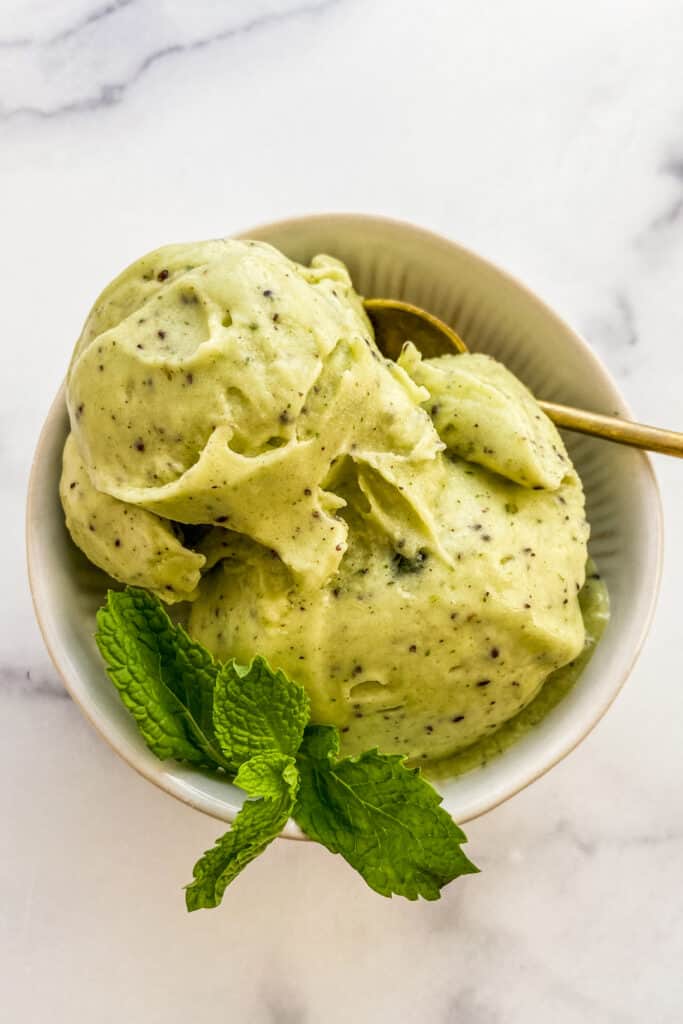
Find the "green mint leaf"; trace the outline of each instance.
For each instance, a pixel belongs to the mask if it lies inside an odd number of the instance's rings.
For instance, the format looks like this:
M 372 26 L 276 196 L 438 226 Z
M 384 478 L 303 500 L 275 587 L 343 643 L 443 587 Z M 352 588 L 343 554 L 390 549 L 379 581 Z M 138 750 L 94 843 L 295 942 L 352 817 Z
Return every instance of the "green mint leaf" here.
M 460 875 L 478 871 L 459 847 L 467 838 L 441 806 L 441 797 L 419 773 L 404 766 L 401 755 L 383 755 L 372 749 L 358 756 L 338 760 L 339 738 L 336 728 L 324 726 L 307 727 L 297 761 L 301 781 L 293 817 L 309 836 L 326 846 L 331 852 L 340 854 L 360 873 L 371 888 L 385 896 L 396 894 L 414 900 L 421 896 L 428 900 L 439 899 L 441 887 Z
M 131 711 L 149 747 L 160 759 L 171 758 L 238 773 L 234 781 L 249 795 L 233 825 L 197 863 L 185 896 L 188 910 L 218 906 L 228 884 L 279 834 L 291 814 L 310 837 L 343 856 L 379 894 L 438 899 L 442 887 L 459 875 L 478 871 L 460 848 L 466 837 L 440 805 L 442 799 L 417 771 L 406 768 L 402 757 L 371 750 L 356 757 L 339 759 L 339 732 L 332 726 L 307 726 L 310 707 L 305 690 L 257 656 L 246 668 L 232 661 L 220 667 L 204 648 L 171 622 L 157 597 L 134 587 L 121 592 L 109 591 L 106 606 L 98 611 L 96 639 L 108 670 L 125 706 Z
M 216 844 L 202 856 L 193 869 L 194 880 L 186 888 L 186 906 L 189 911 L 219 906 L 226 888 L 240 872 L 276 838 L 288 820 L 295 803 L 298 784 L 298 774 L 293 757 L 280 754 L 260 754 L 242 764 L 234 782 L 253 798 L 246 801 L 236 817 L 231 830 L 217 840 Z
M 110 676 L 125 706 L 131 711 L 148 746 L 160 759 L 173 758 L 212 767 L 230 767 L 219 746 L 213 728 L 213 692 L 219 667 L 205 649 L 190 638 L 182 628 L 173 624 L 155 596 L 141 589 L 128 588 L 123 591 L 108 591 L 106 605 L 98 611 L 96 640 Z
M 225 756 L 234 769 L 258 754 L 274 753 L 294 756 L 298 751 L 309 716 L 310 703 L 304 688 L 293 682 L 281 671 L 273 671 L 263 657 L 255 657 L 248 667 L 241 666 L 232 661 L 222 666 L 215 685 L 213 717 L 215 733 Z

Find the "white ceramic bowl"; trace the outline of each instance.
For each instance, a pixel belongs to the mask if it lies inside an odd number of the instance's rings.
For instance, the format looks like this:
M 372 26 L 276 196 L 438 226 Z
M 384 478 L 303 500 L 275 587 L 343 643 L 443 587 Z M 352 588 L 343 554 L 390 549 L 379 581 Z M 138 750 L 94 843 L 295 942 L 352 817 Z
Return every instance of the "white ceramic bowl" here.
M 613 380 L 587 345 L 534 295 L 507 274 L 450 241 L 407 224 L 369 216 L 321 215 L 274 223 L 246 232 L 244 237 L 264 238 L 298 261 L 306 261 L 320 251 L 336 255 L 348 265 L 357 288 L 363 295 L 398 297 L 419 304 L 453 325 L 473 350 L 488 352 L 504 362 L 540 397 L 602 412 L 631 415 Z M 440 785 L 446 808 L 459 823 L 482 814 L 535 780 L 574 748 L 604 714 L 628 676 L 648 630 L 658 591 L 661 551 L 661 510 L 656 482 L 648 458 L 635 450 L 567 433 L 566 442 L 586 488 L 589 521 L 592 526 L 591 551 L 609 587 L 612 610 L 610 623 L 586 671 L 565 700 L 522 740 L 487 766 Z M 27 520 L 29 571 L 36 612 L 50 654 L 71 695 L 110 745 L 146 778 L 193 806 L 220 819 L 231 822 L 243 800 L 240 790 L 192 767 L 157 760 L 147 748 L 108 679 L 93 640 L 94 618 L 108 582 L 75 548 L 67 535 L 58 496 L 61 453 L 68 426 L 63 393 L 60 389 L 40 437 L 30 481 Z M 299 839 L 302 834 L 292 821 L 282 834 Z

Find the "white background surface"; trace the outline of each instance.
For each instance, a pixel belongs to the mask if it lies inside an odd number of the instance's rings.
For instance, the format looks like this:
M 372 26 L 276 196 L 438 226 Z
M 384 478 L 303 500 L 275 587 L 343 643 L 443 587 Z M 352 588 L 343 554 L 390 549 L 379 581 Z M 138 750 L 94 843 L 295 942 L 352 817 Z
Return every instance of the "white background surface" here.
M 114 757 L 66 697 L 43 648 L 30 606 L 23 555 L 23 509 L 29 462 L 39 429 L 89 305 L 101 287 L 127 262 L 160 243 L 226 234 L 275 217 L 328 209 L 383 213 L 414 221 L 458 239 L 522 277 L 587 337 L 610 367 L 641 419 L 682 430 L 683 336 L 683 9 L 677 0 L 577 0 L 573 3 L 365 0 L 197 2 L 4 0 L 0 5 L 0 180 L 2 239 L 0 462 L 3 569 L 0 579 L 0 1017 L 3 1021 L 156 1024 L 442 1021 L 454 1024 L 677 1022 L 683 1019 L 683 696 L 680 661 L 683 465 L 657 458 L 667 529 L 663 592 L 649 643 L 627 687 L 603 723 L 571 757 L 525 793 L 469 827 L 470 849 L 483 874 L 453 884 L 439 904 L 390 903 L 371 893 L 345 864 L 314 845 L 278 842 L 238 880 L 218 911 L 185 915 L 181 889 L 199 852 L 212 843 L 221 826 L 155 790 Z

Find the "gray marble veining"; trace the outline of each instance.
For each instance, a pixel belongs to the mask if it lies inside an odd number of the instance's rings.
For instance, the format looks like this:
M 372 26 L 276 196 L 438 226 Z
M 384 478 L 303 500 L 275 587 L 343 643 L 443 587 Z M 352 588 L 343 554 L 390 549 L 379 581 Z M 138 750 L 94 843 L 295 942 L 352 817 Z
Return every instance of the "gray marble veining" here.
M 340 0 L 299 3 L 256 2 L 246 7 L 239 5 L 204 5 L 201 11 L 176 4 L 164 9 L 151 0 L 116 0 L 76 15 L 73 20 L 50 35 L 0 39 L 0 74 L 10 89 L 3 90 L 0 120 L 21 117 L 51 118 L 100 110 L 120 103 L 128 92 L 153 68 L 160 63 L 262 30 L 277 27 L 280 23 L 305 16 L 319 15 Z M 112 37 L 126 44 L 112 47 Z

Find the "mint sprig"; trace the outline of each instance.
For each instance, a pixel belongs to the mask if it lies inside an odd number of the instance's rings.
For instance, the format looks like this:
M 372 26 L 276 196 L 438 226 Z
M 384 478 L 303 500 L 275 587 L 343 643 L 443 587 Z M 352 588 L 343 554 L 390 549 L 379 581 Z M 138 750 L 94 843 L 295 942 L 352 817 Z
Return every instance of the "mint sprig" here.
M 221 665 L 180 627 L 172 623 L 157 597 L 136 588 L 108 593 L 106 606 L 98 611 L 96 639 L 111 678 L 125 706 L 131 711 L 148 746 L 161 759 L 173 758 L 225 772 L 248 795 L 231 828 L 195 865 L 193 881 L 185 889 L 188 910 L 218 906 L 227 886 L 281 831 L 291 815 L 311 838 L 344 857 L 379 894 L 438 900 L 442 887 L 458 876 L 478 871 L 460 848 L 466 837 L 440 805 L 442 799 L 416 769 L 407 768 L 402 757 L 371 750 L 356 757 L 339 758 L 339 733 L 335 727 L 309 725 L 310 705 L 304 689 L 258 656 L 246 667 L 231 661 Z
M 221 901 L 225 889 L 241 870 L 265 849 L 279 834 L 292 813 L 298 788 L 298 773 L 293 758 L 280 754 L 261 754 L 242 764 L 234 781 L 248 796 L 259 798 L 246 801 L 236 817 L 232 829 L 217 840 L 213 848 L 205 853 L 193 869 L 194 881 L 186 887 L 186 906 L 189 911 L 216 907 Z
M 255 657 L 247 668 L 231 660 L 221 668 L 216 681 L 213 702 L 213 719 L 215 732 L 226 758 L 237 768 L 257 754 L 281 754 L 295 756 L 301 744 L 305 727 L 309 719 L 310 707 L 308 696 L 302 687 L 290 681 L 282 671 L 273 671 L 263 657 Z
M 137 588 L 128 588 L 124 591 L 108 591 L 106 605 L 98 611 L 96 640 L 109 674 L 124 704 L 133 715 L 144 739 L 154 754 L 162 760 L 170 758 L 210 767 L 230 768 L 215 737 L 213 726 L 213 693 L 219 668 L 208 651 L 190 638 L 182 628 L 173 624 L 157 598 L 148 592 Z
M 478 871 L 459 846 L 467 838 L 441 806 L 441 797 L 416 769 L 408 769 L 400 755 L 382 755 L 375 748 L 357 756 L 339 759 L 339 733 L 335 727 L 312 726 L 307 729 L 297 760 L 300 778 L 299 796 L 294 812 L 295 820 L 309 836 L 345 858 L 375 891 L 386 896 L 396 894 L 412 900 L 422 897 L 427 900 L 439 900 L 441 888 L 456 877 Z

